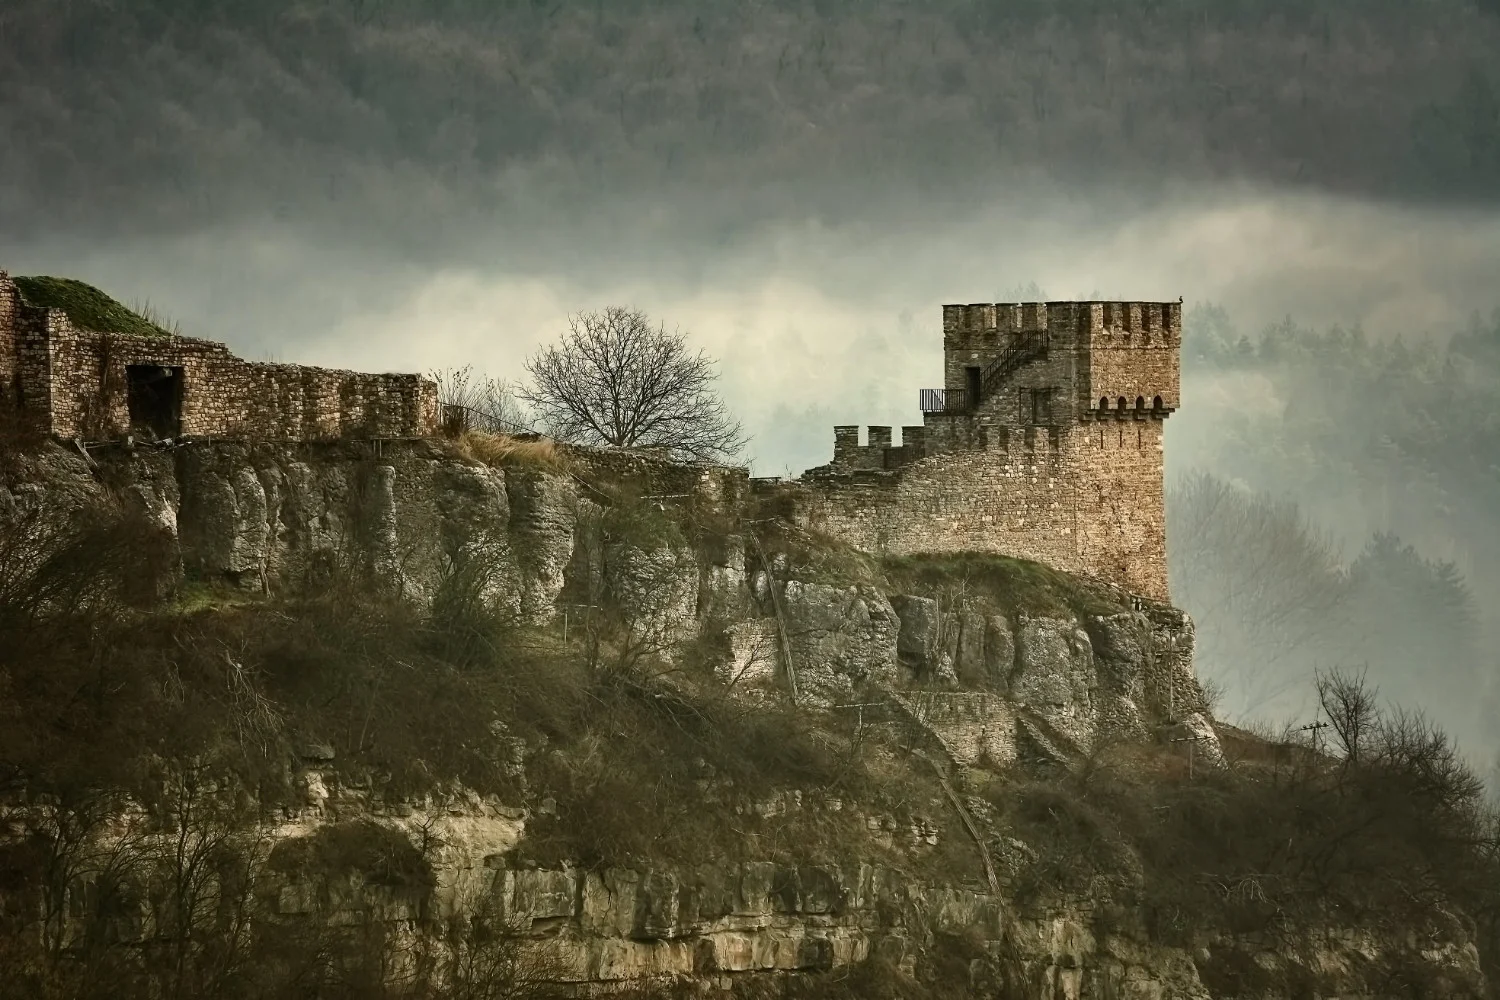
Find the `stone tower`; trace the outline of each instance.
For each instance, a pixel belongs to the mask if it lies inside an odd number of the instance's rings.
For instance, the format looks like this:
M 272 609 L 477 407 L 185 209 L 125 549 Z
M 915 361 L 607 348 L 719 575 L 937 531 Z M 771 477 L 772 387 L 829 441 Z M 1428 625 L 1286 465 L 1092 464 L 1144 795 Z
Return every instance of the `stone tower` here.
M 891 428 L 870 426 L 867 445 L 859 445 L 857 425 L 836 427 L 834 462 L 803 477 L 818 492 L 808 507 L 809 521 L 866 548 L 897 553 L 975 549 L 1034 559 L 1065 570 L 1102 577 L 1150 598 L 1166 599 L 1163 422 L 1180 404 L 1181 302 L 1050 302 L 943 306 L 944 387 L 918 393 L 924 424 L 904 427 L 901 445 L 891 444 Z

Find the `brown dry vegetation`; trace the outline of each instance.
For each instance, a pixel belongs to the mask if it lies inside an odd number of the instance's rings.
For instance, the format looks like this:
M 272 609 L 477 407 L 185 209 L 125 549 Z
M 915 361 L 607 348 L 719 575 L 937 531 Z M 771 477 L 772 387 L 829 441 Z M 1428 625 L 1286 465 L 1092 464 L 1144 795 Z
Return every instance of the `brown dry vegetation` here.
M 891 801 L 908 809 L 916 783 L 899 767 L 873 776 L 842 722 L 732 701 L 712 674 L 691 661 L 667 685 L 651 656 L 628 661 L 588 655 L 589 630 L 518 626 L 492 608 L 464 599 L 441 602 L 430 615 L 385 597 L 337 560 L 312 592 L 246 602 L 199 586 L 189 601 L 172 594 L 171 545 L 143 519 L 102 503 L 55 522 L 39 512 L 0 529 L 0 787 L 12 826 L 0 849 L 0 958 L 13 973 L 8 997 L 282 997 L 295 981 L 306 998 L 446 996 L 432 979 L 380 985 L 372 969 L 401 965 L 405 944 L 376 932 L 252 925 L 242 917 L 278 875 L 354 873 L 370 884 L 423 891 L 433 878 L 426 855 L 403 836 L 354 814 L 268 851 L 265 830 L 299 802 L 298 759 L 309 744 L 333 748 L 336 764 L 324 779 L 372 805 L 462 788 L 532 808 L 521 859 L 599 865 L 747 858 L 804 863 L 878 858 L 860 817 L 820 809 L 818 796 Z M 612 521 L 618 529 L 666 530 L 620 510 Z M 134 808 L 139 818 L 121 840 L 117 821 Z M 764 809 L 805 795 L 807 808 Z M 596 636 L 618 645 L 606 619 Z M 164 903 L 150 887 L 175 886 Z M 84 885 L 93 908 L 76 909 Z
M 900 741 L 835 716 L 737 701 L 692 654 L 668 672 L 655 649 L 633 658 L 592 653 L 589 643 L 620 649 L 619 619 L 603 616 L 565 636 L 559 626 L 523 627 L 482 603 L 454 599 L 427 613 L 383 597 L 352 571 L 336 571 L 313 592 L 255 601 L 171 601 L 170 545 L 144 519 L 104 504 L 59 521 L 36 515 L 6 522 L 0 540 L 0 785 L 10 825 L 0 850 L 0 960 L 11 973 L 9 997 L 224 998 L 294 995 L 314 999 L 545 995 L 543 976 L 520 969 L 514 944 L 476 920 L 444 930 L 474 973 L 425 966 L 404 972 L 411 948 L 374 924 L 343 928 L 250 923 L 245 916 L 279 875 L 352 873 L 375 885 L 422 893 L 434 874 L 424 848 L 354 814 L 270 850 L 264 829 L 295 802 L 299 750 L 310 742 L 335 748 L 332 777 L 376 801 L 438 793 L 457 784 L 532 808 L 516 862 L 610 865 L 750 859 L 803 863 L 888 862 L 930 881 L 981 881 L 974 847 Z M 1377 711 L 1356 681 L 1334 675 L 1324 682 L 1325 714 L 1336 721 L 1333 755 L 1226 731 L 1231 768 L 1187 770 L 1178 756 L 1150 747 L 1110 753 L 1065 777 L 1005 771 L 975 778 L 997 830 L 1026 842 L 1032 854 L 1010 859 L 1011 891 L 1023 906 L 1087 896 L 1106 924 L 1183 945 L 1205 930 L 1295 944 L 1322 925 L 1423 929 L 1462 915 L 1490 965 L 1500 940 L 1500 864 L 1494 819 L 1447 739 L 1419 718 Z M 907 977 L 881 960 L 825 977 L 738 986 L 744 995 L 942 999 L 969 987 L 964 942 L 948 942 Z M 617 536 L 687 545 L 696 528 L 621 494 L 603 519 Z M 921 815 L 942 826 L 939 849 L 923 857 L 873 840 L 859 810 L 905 820 Z M 1424 980 L 1422 968 L 1394 965 L 1368 971 L 1393 991 L 1436 997 L 1463 985 Z M 1026 567 L 963 564 L 961 578 L 1009 585 L 1030 578 Z M 783 530 L 766 532 L 771 552 L 807 560 L 827 548 Z M 1250 974 L 1223 955 L 1203 964 L 1220 993 Z M 132 802 L 142 818 L 125 837 L 104 837 Z M 822 809 L 828 796 L 859 808 Z M 854 556 L 831 552 L 825 570 Z M 800 797 L 803 808 L 765 809 Z M 939 572 L 923 560 L 903 571 Z
M 469 429 L 450 439 L 449 444 L 453 454 L 466 461 L 498 468 L 509 467 L 534 468 L 557 472 L 567 472 L 575 465 L 553 439 L 538 435 L 522 435 Z
M 1023 902 L 1087 897 L 1100 907 L 1104 925 L 1134 929 L 1164 943 L 1188 946 L 1222 935 L 1274 943 L 1292 953 L 1305 948 L 1314 927 L 1357 927 L 1376 934 L 1454 934 L 1474 940 L 1493 984 L 1500 941 L 1500 822 L 1480 783 L 1442 732 L 1421 718 L 1398 710 L 1381 711 L 1357 677 L 1337 674 L 1323 680 L 1323 714 L 1359 723 L 1334 729 L 1359 735 L 1346 742 L 1336 734 L 1322 749 L 1289 736 L 1272 739 L 1226 728 L 1226 768 L 1186 767 L 1181 753 L 1160 746 L 1117 755 L 1079 773 L 1048 780 L 1011 774 L 983 789 L 1002 825 L 1036 852 L 1019 863 L 1012 889 Z M 1264 988 L 1282 996 L 1336 989 L 1334 982 L 1300 983 L 1259 968 L 1253 976 L 1227 951 L 1217 949 L 1199 970 L 1215 995 L 1244 995 Z M 1414 967 L 1386 954 L 1360 973 L 1385 996 L 1476 995 L 1477 984 L 1440 981 L 1429 967 Z

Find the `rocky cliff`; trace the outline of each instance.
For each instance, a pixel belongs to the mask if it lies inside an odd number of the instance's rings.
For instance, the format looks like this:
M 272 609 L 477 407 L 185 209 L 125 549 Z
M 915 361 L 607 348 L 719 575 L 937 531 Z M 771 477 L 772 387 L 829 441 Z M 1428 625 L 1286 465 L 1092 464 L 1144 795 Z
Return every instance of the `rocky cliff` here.
M 1448 995 L 1483 995 L 1478 949 L 1464 919 L 1424 916 L 1397 933 L 1363 919 L 1310 911 L 1289 922 L 1164 919 L 1152 892 L 1151 851 L 1102 832 L 1090 780 L 1122 762 L 1206 774 L 1234 771 L 1194 676 L 1192 623 L 1176 609 L 1032 564 L 968 555 L 878 560 L 791 527 L 737 470 L 676 466 L 646 454 L 529 452 L 489 463 L 451 442 L 308 446 L 201 443 L 154 449 L 52 447 L 8 463 L 0 504 L 7 525 L 41 524 L 104 501 L 153 525 L 171 565 L 151 589 L 169 602 L 200 592 L 221 605 L 314 598 L 353 579 L 432 622 L 424 634 L 450 644 L 480 614 L 495 641 L 541 643 L 609 690 L 622 720 L 643 701 L 683 732 L 735 726 L 743 713 L 792 711 L 808 753 L 830 753 L 829 778 L 759 787 L 746 764 L 689 743 L 691 812 L 718 832 L 685 849 L 665 834 L 618 849 L 579 839 L 582 827 L 628 813 L 649 764 L 623 784 L 607 785 L 610 719 L 576 739 L 497 710 L 478 730 L 493 788 L 420 761 L 430 779 L 397 787 L 368 760 L 369 713 L 350 747 L 304 727 L 287 766 L 292 795 L 257 822 L 264 875 L 246 895 L 259 926 L 297 935 L 311 928 L 380 926 L 416 941 L 476 915 L 504 931 L 509 967 L 576 988 L 670 981 L 731 990 L 768 975 L 814 976 L 878 963 L 896 976 L 985 995 L 1048 998 L 1373 995 L 1417 966 Z M 170 915 L 146 892 L 114 922 L 119 940 L 150 942 Z M 111 835 L 153 843 L 161 827 L 137 801 Z M 1243 881 L 1224 887 L 1222 899 L 1254 910 L 1267 890 Z M 760 729 L 739 755 L 765 752 Z M 664 770 L 685 766 L 664 747 Z M 796 762 L 787 773 L 826 773 Z

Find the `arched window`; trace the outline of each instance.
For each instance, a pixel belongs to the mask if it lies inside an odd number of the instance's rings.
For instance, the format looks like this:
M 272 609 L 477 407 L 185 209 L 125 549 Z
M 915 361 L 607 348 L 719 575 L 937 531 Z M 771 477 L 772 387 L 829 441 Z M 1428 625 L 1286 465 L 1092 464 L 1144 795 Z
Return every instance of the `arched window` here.
M 1128 402 L 1126 398 L 1122 396 L 1118 398 L 1118 408 L 1121 410 L 1125 410 L 1128 406 Z
M 1136 401 L 1135 406 L 1137 410 L 1144 410 L 1145 406 L 1145 402 L 1144 397 L 1138 396 Z
M 1153 402 L 1153 409 L 1160 411 L 1163 407 L 1163 399 L 1160 395 L 1154 397 Z
M 1101 397 L 1099 404 L 1099 410 L 1109 410 L 1109 401 L 1108 397 Z

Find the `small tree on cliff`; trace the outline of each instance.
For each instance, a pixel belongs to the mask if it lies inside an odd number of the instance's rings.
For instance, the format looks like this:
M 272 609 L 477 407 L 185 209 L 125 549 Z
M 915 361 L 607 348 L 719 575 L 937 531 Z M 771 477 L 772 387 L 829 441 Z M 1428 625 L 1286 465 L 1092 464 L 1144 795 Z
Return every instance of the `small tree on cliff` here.
M 684 335 L 654 324 L 639 310 L 611 307 L 602 311 L 574 315 L 560 343 L 546 348 L 525 361 L 532 382 L 518 394 L 559 438 L 586 444 L 667 448 L 677 456 L 700 460 L 733 459 L 747 443 L 740 424 L 732 418 L 716 390 L 716 362 L 704 352 L 690 353 Z

